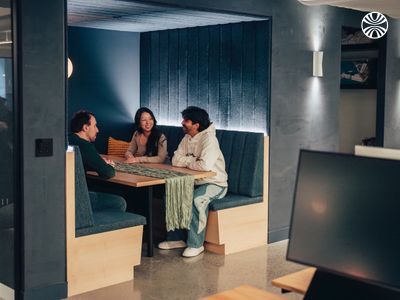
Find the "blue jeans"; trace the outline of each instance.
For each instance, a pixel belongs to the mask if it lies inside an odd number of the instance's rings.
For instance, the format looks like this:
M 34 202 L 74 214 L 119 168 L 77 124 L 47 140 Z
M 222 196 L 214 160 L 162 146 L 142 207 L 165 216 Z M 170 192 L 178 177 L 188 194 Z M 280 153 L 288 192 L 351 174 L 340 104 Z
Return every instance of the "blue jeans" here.
M 207 220 L 209 203 L 214 200 L 223 198 L 226 194 L 227 190 L 227 187 L 223 187 L 213 184 L 204 184 L 202 185 L 195 186 L 194 191 L 193 199 L 192 218 L 189 230 L 177 229 L 176 230 L 167 232 L 167 236 L 166 240 L 169 241 L 186 240 L 187 246 L 193 248 L 198 248 L 202 246 L 205 240 L 206 226 L 205 227 Z

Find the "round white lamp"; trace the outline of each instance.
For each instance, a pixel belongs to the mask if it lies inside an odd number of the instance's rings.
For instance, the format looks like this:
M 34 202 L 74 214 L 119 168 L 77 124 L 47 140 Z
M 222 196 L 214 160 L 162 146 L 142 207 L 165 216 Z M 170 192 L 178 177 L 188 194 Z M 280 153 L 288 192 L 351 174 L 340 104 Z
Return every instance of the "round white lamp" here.
M 73 66 L 72 62 L 68 57 L 67 62 L 67 75 L 69 79 L 72 74 L 73 70 Z

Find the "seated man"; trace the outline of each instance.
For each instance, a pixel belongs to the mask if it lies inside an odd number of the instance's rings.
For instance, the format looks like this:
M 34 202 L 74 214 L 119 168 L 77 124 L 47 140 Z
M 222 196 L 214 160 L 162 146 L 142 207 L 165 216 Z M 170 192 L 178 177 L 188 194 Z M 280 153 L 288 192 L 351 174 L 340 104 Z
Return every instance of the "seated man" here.
M 187 239 L 185 244 L 184 240 L 185 231 L 181 230 L 169 231 L 167 234 L 167 241 L 159 243 L 159 248 L 163 250 L 187 247 L 182 255 L 185 257 L 191 257 L 196 256 L 204 251 L 203 242 L 204 244 L 209 203 L 214 200 L 223 198 L 227 192 L 227 174 L 225 170 L 225 162 L 216 137 L 216 129 L 209 119 L 209 115 L 205 110 L 198 107 L 191 106 L 182 111 L 182 115 L 183 119 L 182 124 L 185 135 L 174 154 L 172 161 L 173 165 L 179 167 L 186 167 L 190 169 L 202 171 L 212 171 L 216 173 L 216 176 L 202 180 L 196 180 L 195 185 L 193 198 L 192 219 L 190 225 L 190 230 L 187 231 Z
M 74 145 L 79 146 L 85 171 L 93 171 L 97 172 L 99 176 L 107 179 L 115 176 L 115 171 L 113 167 L 113 161 L 102 158 L 97 151 L 93 143 L 95 140 L 98 132 L 97 123 L 93 113 L 86 111 L 79 111 L 74 114 L 70 124 L 71 133 L 68 137 L 70 145 Z

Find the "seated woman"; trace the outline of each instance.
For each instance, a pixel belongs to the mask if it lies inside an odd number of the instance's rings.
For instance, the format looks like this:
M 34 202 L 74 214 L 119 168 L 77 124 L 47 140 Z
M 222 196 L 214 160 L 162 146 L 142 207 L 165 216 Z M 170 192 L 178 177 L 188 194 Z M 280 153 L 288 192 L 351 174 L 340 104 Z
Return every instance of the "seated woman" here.
M 135 115 L 135 122 L 136 130 L 133 135 L 127 151 L 125 154 L 126 159 L 125 163 L 164 163 L 167 156 L 167 141 L 165 135 L 160 132 L 157 127 L 157 122 L 152 111 L 145 107 L 143 107 L 138 109 Z

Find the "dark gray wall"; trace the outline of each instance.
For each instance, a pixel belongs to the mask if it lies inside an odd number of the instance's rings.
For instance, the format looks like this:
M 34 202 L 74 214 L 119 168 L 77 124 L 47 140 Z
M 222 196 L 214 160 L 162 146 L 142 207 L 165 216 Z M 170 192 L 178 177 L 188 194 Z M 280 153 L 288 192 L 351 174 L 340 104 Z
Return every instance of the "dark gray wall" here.
M 270 162 L 269 227 L 269 240 L 274 241 L 287 238 L 299 149 L 303 148 L 335 151 L 338 150 L 338 139 L 339 129 L 338 118 L 340 90 L 339 91 L 341 29 L 342 25 L 360 24 L 362 13 L 327 6 L 311 7 L 305 6 L 294 0 L 277 0 L 273 1 L 257 0 L 246 1 L 236 0 L 195 0 L 188 2 L 184 0 L 159 0 L 155 2 L 174 5 L 188 6 L 197 8 L 223 10 L 229 12 L 253 14 L 272 17 L 272 54 L 271 75 Z M 312 78 L 312 50 L 324 50 L 324 78 Z
M 389 18 L 389 29 L 387 33 L 387 56 L 386 73 L 385 104 L 385 117 L 384 140 L 384 146 L 391 148 L 400 148 L 400 80 L 399 82 L 400 74 L 400 22 Z
M 136 33 L 73 27 L 68 28 L 68 55 L 74 64 L 74 71 L 68 82 L 68 120 L 70 120 L 73 113 L 80 109 L 86 109 L 95 113 L 100 131 L 96 141 L 97 148 L 104 153 L 108 136 L 129 140 L 131 138 L 130 131 L 134 115 L 140 104 L 139 99 L 139 41 L 140 35 Z
M 180 124 L 181 118 L 180 112 L 190 105 L 200 106 L 209 112 L 211 120 L 216 124 L 217 128 L 268 132 L 269 103 L 270 35 L 270 21 L 265 21 L 199 27 L 151 32 L 141 34 L 141 105 L 151 108 L 161 124 Z
M 18 78 L 16 82 L 19 92 L 20 114 L 21 112 L 22 154 L 21 160 L 22 166 L 21 182 L 22 196 L 22 215 L 23 219 L 22 228 L 22 298 L 27 299 L 58 299 L 66 296 L 65 233 L 65 66 L 65 24 L 64 20 L 65 4 L 64 0 L 52 0 L 42 1 L 18 0 L 17 23 L 19 43 L 15 44 L 18 51 Z M 36 138 L 53 138 L 53 157 L 35 157 L 35 142 Z

